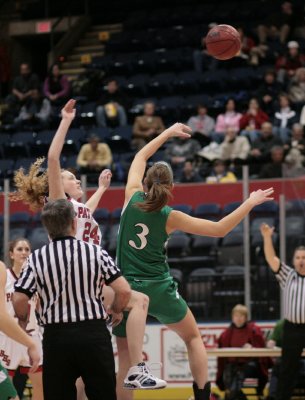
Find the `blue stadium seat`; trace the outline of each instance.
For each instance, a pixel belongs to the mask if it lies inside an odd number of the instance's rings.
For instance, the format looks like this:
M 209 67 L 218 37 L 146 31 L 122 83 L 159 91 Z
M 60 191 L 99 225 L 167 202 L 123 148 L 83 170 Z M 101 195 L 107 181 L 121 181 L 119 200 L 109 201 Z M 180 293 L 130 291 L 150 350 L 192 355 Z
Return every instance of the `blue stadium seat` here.
M 213 203 L 206 203 L 204 204 L 200 204 L 195 208 L 194 212 L 194 216 L 198 218 L 202 218 L 206 219 L 217 220 L 221 217 L 221 208 L 219 204 Z
M 176 204 L 172 205 L 172 207 L 174 210 L 180 211 L 186 214 L 191 215 L 192 213 L 192 206 L 191 206 L 187 204 Z

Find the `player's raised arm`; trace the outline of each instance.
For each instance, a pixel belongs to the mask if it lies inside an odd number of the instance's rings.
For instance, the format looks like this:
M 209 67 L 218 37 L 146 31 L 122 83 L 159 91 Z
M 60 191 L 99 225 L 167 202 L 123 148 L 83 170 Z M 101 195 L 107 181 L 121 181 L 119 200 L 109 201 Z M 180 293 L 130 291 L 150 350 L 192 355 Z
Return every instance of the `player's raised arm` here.
M 274 193 L 273 187 L 265 190 L 258 190 L 251 193 L 248 199 L 241 204 L 237 209 L 223 218 L 219 221 L 215 222 L 203 219 L 191 217 L 181 212 L 175 210 L 171 212 L 168 219 L 166 228 L 168 233 L 178 230 L 193 234 L 216 237 L 222 237 L 229 233 L 233 228 L 239 224 L 242 220 L 252 209 L 254 207 L 267 201 L 273 200 L 272 194 Z
M 86 205 L 90 210 L 92 214 L 95 211 L 99 204 L 101 198 L 105 192 L 109 187 L 111 182 L 112 172 L 108 169 L 104 169 L 101 173 L 99 177 L 98 186 L 99 184 L 98 188 L 94 194 L 90 197 L 86 203 Z
M 274 272 L 278 272 L 280 265 L 280 260 L 277 256 L 275 252 L 272 240 L 272 238 L 274 231 L 274 227 L 270 227 L 267 223 L 263 223 L 260 228 L 264 243 L 264 254 L 267 262 L 270 267 Z
M 65 140 L 68 130 L 75 116 L 75 100 L 71 99 L 66 104 L 62 110 L 62 118 L 59 126 L 50 146 L 48 154 L 48 171 L 49 193 L 49 199 L 54 200 L 62 198 L 66 198 L 62 183 L 61 173 L 60 158 L 61 153 Z
M 133 161 L 129 170 L 127 182 L 125 190 L 125 204 L 129 201 L 130 197 L 138 190 L 143 190 L 142 183 L 143 178 L 145 172 L 146 164 L 149 158 L 156 153 L 159 148 L 169 139 L 173 137 L 185 137 L 190 138 L 191 130 L 188 126 L 181 123 L 176 123 L 164 131 L 159 135 L 143 147 L 136 155 Z

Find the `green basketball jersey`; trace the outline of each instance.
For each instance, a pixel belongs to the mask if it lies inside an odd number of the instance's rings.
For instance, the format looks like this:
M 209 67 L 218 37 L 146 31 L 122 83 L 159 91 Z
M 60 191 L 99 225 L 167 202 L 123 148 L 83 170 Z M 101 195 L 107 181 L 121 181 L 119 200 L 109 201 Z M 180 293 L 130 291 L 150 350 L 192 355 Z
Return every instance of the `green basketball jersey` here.
M 117 247 L 117 263 L 122 272 L 125 277 L 131 277 L 149 279 L 161 279 L 169 274 L 169 267 L 166 258 L 166 243 L 169 237 L 166 231 L 167 219 L 173 208 L 166 206 L 157 212 L 144 212 L 134 204 L 145 200 L 145 192 L 135 192 L 124 210 L 121 216 Z

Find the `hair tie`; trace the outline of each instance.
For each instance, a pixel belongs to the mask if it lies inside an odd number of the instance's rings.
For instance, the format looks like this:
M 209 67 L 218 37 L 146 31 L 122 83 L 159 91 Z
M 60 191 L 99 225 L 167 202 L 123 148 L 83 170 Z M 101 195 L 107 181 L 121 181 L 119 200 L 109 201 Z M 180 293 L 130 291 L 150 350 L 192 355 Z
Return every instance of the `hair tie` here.
M 161 182 L 159 178 L 157 178 L 153 180 L 153 183 L 156 184 L 160 184 Z

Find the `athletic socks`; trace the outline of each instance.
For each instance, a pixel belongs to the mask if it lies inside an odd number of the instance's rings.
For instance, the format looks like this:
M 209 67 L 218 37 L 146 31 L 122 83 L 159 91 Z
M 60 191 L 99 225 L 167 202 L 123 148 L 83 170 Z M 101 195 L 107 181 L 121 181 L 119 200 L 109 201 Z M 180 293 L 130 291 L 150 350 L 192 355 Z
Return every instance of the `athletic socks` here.
M 193 388 L 194 396 L 194 400 L 210 400 L 211 386 L 210 382 L 207 382 L 204 387 L 203 389 L 199 389 L 196 383 L 197 382 L 193 382 Z

